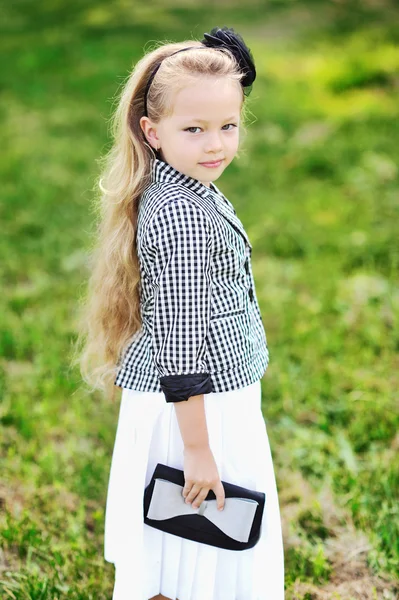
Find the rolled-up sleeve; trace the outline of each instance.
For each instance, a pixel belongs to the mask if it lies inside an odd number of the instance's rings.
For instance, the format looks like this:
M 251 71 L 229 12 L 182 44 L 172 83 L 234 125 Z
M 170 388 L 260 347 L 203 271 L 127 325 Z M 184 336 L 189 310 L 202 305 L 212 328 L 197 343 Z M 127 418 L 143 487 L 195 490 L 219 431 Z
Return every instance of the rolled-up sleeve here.
M 207 334 L 210 320 L 212 276 L 212 249 L 213 243 L 212 226 L 202 209 L 188 200 L 179 198 L 169 202 L 157 212 L 150 224 L 149 233 L 152 237 L 151 244 L 156 249 L 152 271 L 154 295 L 152 330 L 153 355 L 161 387 L 165 395 L 166 402 L 176 402 L 188 400 L 191 396 L 213 392 L 213 386 L 207 363 Z

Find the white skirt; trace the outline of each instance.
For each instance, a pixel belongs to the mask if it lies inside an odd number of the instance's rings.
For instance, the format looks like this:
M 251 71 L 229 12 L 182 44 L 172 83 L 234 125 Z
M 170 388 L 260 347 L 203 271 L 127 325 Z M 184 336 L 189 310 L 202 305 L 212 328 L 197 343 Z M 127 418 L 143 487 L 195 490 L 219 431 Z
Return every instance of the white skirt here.
M 261 381 L 257 382 L 233 391 L 205 394 L 204 399 L 209 442 L 221 479 L 248 488 L 265 492 L 266 498 L 260 541 L 252 548 L 240 551 L 223 549 L 185 539 L 150 527 L 143 520 L 143 494 L 158 462 L 184 470 L 183 443 L 173 403 L 167 403 L 163 392 L 144 392 L 123 388 L 109 480 L 105 516 L 104 559 L 115 564 L 115 580 L 112 600 L 148 600 L 154 596 L 161 594 L 172 600 L 284 600 L 284 556 L 279 504 L 275 476 L 265 421 L 261 409 Z

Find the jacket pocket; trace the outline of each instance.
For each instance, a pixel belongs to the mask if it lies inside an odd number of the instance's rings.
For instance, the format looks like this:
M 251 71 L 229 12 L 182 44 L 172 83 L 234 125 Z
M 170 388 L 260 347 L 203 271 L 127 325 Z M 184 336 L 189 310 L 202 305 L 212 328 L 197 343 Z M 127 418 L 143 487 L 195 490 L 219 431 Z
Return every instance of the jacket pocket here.
M 211 321 L 219 319 L 223 319 L 240 315 L 245 313 L 245 307 L 242 308 L 233 310 L 225 311 L 227 312 L 218 313 L 211 315 Z
M 244 308 L 238 314 L 232 312 L 227 315 L 218 315 L 210 319 L 208 335 L 208 362 L 211 372 L 221 372 L 236 368 L 239 365 L 243 365 L 249 362 L 253 357 L 256 352 L 257 342 L 250 315 Z
M 211 319 L 219 319 L 231 316 L 238 316 L 245 313 L 246 309 L 246 298 L 248 294 L 245 280 L 241 277 L 235 280 L 227 281 L 221 283 L 217 286 L 214 286 L 211 298 Z

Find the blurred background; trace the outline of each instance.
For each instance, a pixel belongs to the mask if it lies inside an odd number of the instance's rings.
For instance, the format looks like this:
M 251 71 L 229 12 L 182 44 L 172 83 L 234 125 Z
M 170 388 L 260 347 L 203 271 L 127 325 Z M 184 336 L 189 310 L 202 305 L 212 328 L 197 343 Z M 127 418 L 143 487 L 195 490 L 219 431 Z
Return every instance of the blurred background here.
M 240 158 L 233 162 L 217 183 L 235 207 L 253 243 L 253 266 L 270 352 L 270 365 L 262 381 L 262 406 L 274 457 L 284 531 L 287 600 L 392 600 L 399 597 L 399 354 L 398 312 L 399 212 L 398 177 L 399 139 L 399 53 L 398 4 L 388 0 L 247 0 L 134 2 L 129 0 L 16 0 L 1 5 L 0 126 L 1 169 L 0 424 L 0 590 L 2 599 L 110 599 L 115 568 L 103 559 L 104 509 L 119 405 L 84 390 L 78 371 L 70 366 L 78 306 L 88 276 L 87 257 L 94 219 L 91 206 L 100 158 L 110 147 L 109 121 L 117 93 L 135 62 L 157 42 L 200 38 L 215 25 L 235 27 L 254 54 L 258 74 L 249 101 L 251 112 Z

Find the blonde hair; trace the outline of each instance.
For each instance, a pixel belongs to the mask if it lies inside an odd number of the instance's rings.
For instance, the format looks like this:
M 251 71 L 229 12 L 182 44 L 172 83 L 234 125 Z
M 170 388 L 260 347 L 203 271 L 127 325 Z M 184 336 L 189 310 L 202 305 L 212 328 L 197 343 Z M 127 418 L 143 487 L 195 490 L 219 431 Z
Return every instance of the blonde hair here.
M 243 76 L 236 61 L 230 52 L 213 48 L 205 48 L 198 40 L 187 40 L 179 43 L 167 42 L 147 53 L 137 62 L 120 92 L 116 109 L 111 118 L 113 145 L 109 151 L 100 161 L 103 167 L 97 181 L 99 193 L 94 199 L 94 211 L 97 215 L 94 242 L 90 250 L 89 265 L 90 274 L 86 291 L 80 300 L 78 320 L 78 333 L 71 365 L 79 365 L 82 378 L 91 388 L 103 390 L 114 402 L 116 388 L 114 382 L 123 351 L 132 337 L 141 327 L 139 287 L 140 275 L 136 245 L 137 221 L 140 198 L 149 181 L 151 160 L 154 156 L 154 152 L 147 142 L 139 121 L 144 114 L 144 96 L 146 85 L 153 70 L 160 61 L 163 61 L 149 88 L 147 99 L 147 115 L 154 124 L 173 112 L 173 96 L 179 89 L 198 81 L 198 76 L 224 77 L 239 82 Z M 172 53 L 189 46 L 195 47 L 168 57 Z M 244 93 L 241 110 L 245 117 Z

